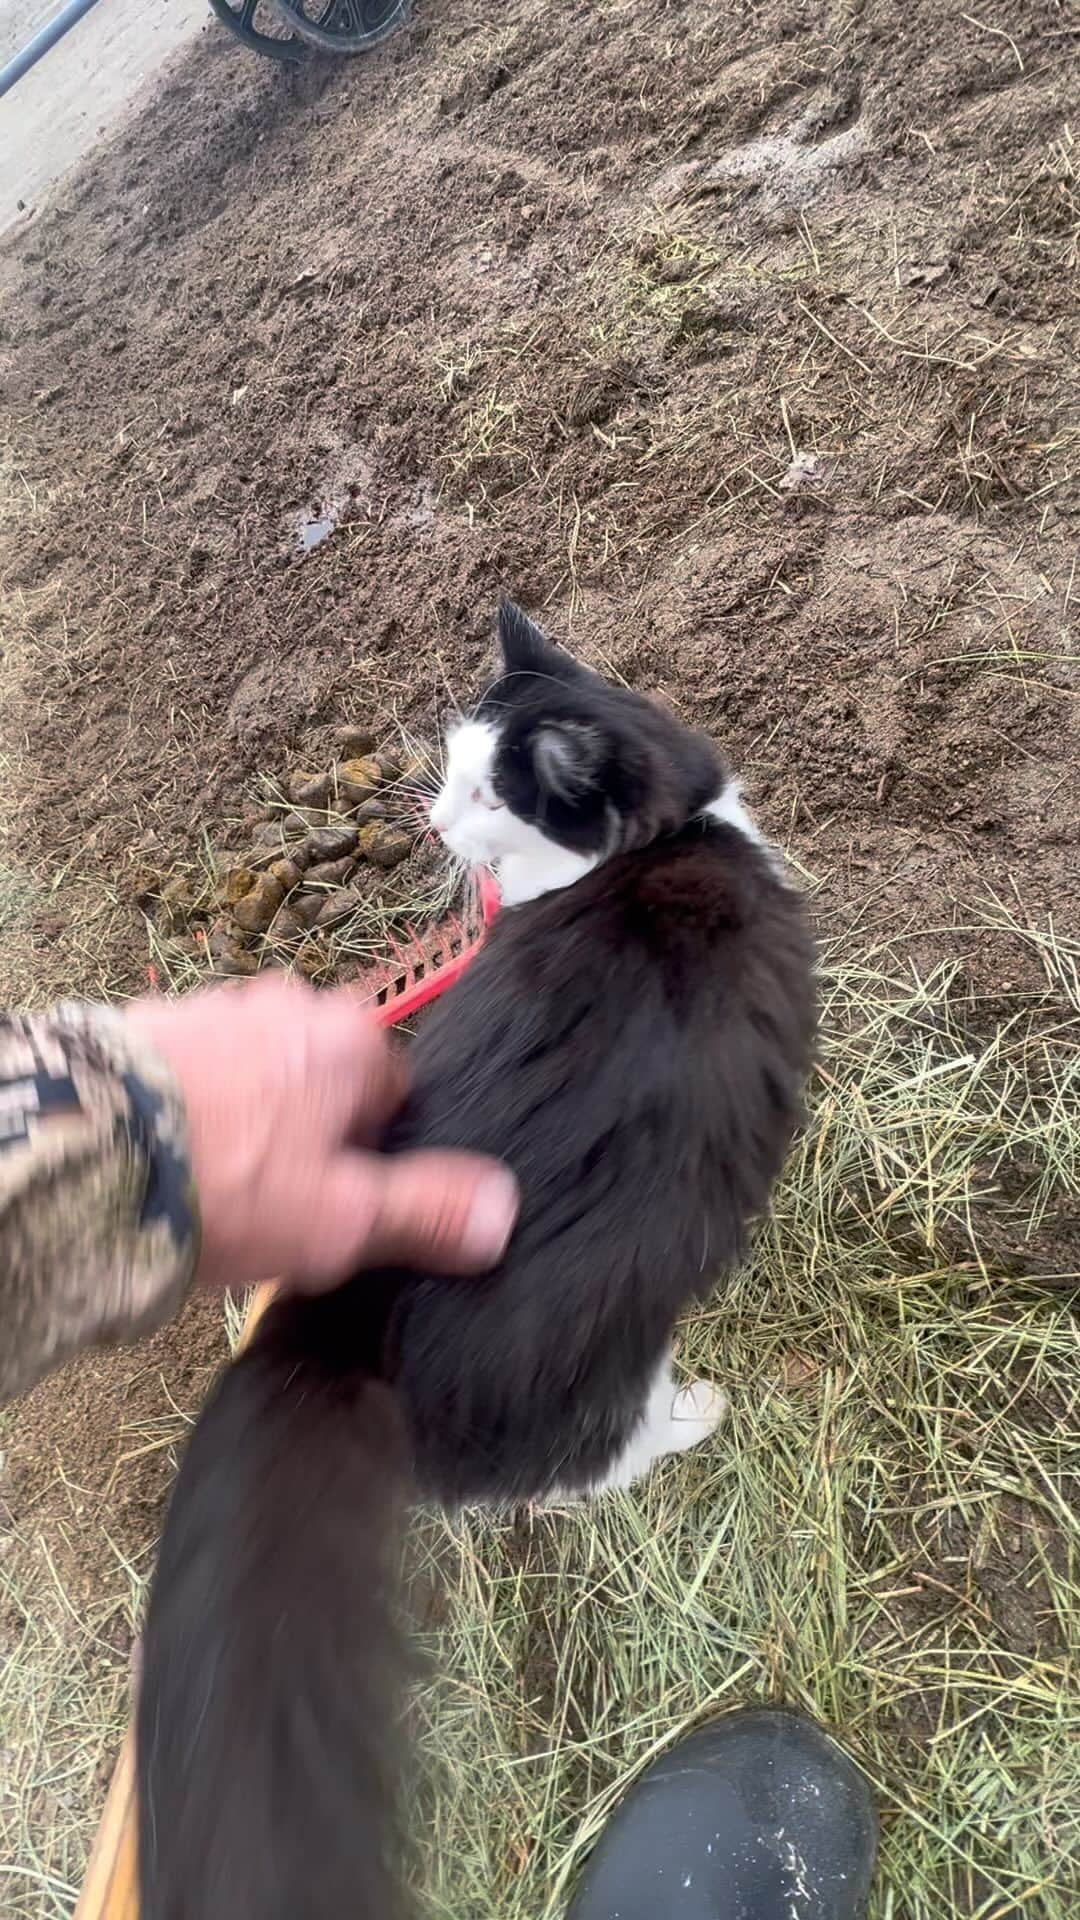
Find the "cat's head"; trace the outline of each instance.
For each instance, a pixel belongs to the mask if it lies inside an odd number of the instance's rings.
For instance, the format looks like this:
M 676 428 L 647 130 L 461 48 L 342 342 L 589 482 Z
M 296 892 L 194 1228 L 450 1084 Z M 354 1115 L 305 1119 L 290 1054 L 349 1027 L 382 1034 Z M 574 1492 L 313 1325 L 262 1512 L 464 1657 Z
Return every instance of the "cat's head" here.
M 430 812 L 431 823 L 452 852 L 472 864 L 493 866 L 499 873 L 508 904 L 570 882 L 613 853 L 641 846 L 684 825 L 719 795 L 727 777 L 712 744 L 651 700 L 602 679 L 551 642 L 514 604 L 503 602 L 497 623 L 503 668 L 481 696 L 471 715 L 456 725 L 446 743 L 445 779 Z

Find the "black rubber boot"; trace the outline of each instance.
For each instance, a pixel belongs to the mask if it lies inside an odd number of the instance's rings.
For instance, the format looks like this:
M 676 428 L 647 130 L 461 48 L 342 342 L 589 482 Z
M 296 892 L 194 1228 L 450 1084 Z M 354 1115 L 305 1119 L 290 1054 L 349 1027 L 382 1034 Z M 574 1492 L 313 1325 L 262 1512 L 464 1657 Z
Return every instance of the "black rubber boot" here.
M 567 1920 L 745 1920 L 860 1920 L 864 1915 L 876 1857 L 877 1821 L 868 1785 L 852 1763 L 814 1722 L 784 1709 L 747 1709 L 713 1722 L 681 1741 L 651 1764 L 627 1794 L 598 1841 L 568 1911 Z

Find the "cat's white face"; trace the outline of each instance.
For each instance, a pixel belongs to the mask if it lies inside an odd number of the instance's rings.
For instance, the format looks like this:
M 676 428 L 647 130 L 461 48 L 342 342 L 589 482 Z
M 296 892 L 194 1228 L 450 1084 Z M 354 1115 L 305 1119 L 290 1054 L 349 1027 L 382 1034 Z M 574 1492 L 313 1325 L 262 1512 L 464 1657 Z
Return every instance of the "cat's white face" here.
M 597 864 L 597 857 L 574 853 L 548 838 L 539 828 L 519 817 L 496 797 L 492 779 L 499 730 L 490 721 L 476 720 L 460 723 L 447 739 L 445 780 L 430 810 L 430 823 L 452 853 L 472 866 L 489 867 L 498 878 L 503 905 L 512 906 L 573 882 Z
M 489 864 L 509 850 L 514 825 L 522 825 L 495 796 L 492 777 L 497 741 L 496 726 L 485 721 L 468 721 L 457 726 L 447 739 L 445 779 L 430 811 L 430 823 L 453 854 L 475 866 Z

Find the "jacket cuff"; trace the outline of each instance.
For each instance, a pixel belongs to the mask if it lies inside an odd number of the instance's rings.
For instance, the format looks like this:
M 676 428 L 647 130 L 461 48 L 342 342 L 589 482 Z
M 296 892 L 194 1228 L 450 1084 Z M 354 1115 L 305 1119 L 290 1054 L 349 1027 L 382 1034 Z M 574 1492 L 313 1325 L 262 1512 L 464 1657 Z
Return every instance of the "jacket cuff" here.
M 163 1060 L 132 1034 L 121 1013 L 75 1002 L 58 1005 L 44 1014 L 0 1017 L 0 1403 L 24 1391 L 85 1347 L 132 1341 L 161 1326 L 178 1311 L 198 1263 L 199 1228 L 184 1109 L 177 1085 Z

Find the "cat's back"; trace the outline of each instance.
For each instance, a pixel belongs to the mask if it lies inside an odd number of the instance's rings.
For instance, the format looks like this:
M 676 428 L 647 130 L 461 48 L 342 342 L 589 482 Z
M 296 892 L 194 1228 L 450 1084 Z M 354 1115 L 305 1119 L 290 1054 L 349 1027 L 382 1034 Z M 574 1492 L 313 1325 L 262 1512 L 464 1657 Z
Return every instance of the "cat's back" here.
M 697 1122 L 703 1085 L 714 1110 L 745 1066 L 785 1081 L 794 1108 L 809 1059 L 814 1027 L 813 951 L 801 896 L 782 881 L 769 851 L 732 826 L 705 819 L 637 851 L 613 857 L 573 886 L 500 914 L 470 971 L 416 1037 L 412 1057 L 414 1092 L 395 1135 L 393 1145 L 450 1144 L 493 1152 L 535 1170 L 542 1140 L 556 1165 L 574 1157 L 578 1135 L 592 1139 L 662 1105 L 672 1124 Z
M 394 1134 L 394 1146 L 451 1145 L 492 1153 L 511 1165 L 520 1183 L 522 1213 L 498 1272 L 467 1286 L 432 1275 L 398 1276 L 386 1364 L 410 1408 L 419 1479 L 446 1499 L 530 1497 L 552 1479 L 586 1482 L 623 1442 L 677 1315 L 739 1255 L 749 1219 L 764 1207 L 795 1122 L 813 1035 L 812 955 L 801 903 L 777 878 L 766 853 L 732 827 L 694 824 L 680 834 L 607 863 L 572 887 L 499 916 L 479 957 L 415 1042 L 413 1092 Z

